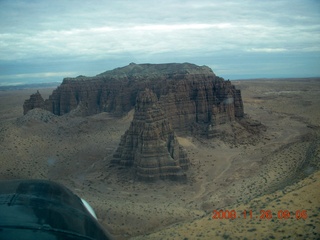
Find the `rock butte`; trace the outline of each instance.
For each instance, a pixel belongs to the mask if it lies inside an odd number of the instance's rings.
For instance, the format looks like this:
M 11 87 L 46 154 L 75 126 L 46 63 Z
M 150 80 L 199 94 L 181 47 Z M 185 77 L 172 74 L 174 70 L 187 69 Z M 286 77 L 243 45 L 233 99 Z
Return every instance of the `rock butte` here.
M 31 95 L 29 100 L 25 100 L 23 107 L 24 111 L 24 115 L 25 114 L 30 110 L 37 108 L 41 108 L 41 109 L 45 108 L 45 102 L 38 90 L 36 93 Z
M 130 127 L 121 138 L 121 141 L 112 161 L 114 163 L 126 166 L 134 166 L 135 171 L 135 175 L 138 179 L 150 181 L 161 178 L 166 179 L 182 180 L 186 178 L 184 171 L 188 168 L 189 161 L 186 153 L 182 147 L 179 144 L 170 123 L 167 119 L 163 111 L 159 105 L 157 97 L 150 89 L 146 89 L 138 94 L 133 120 L 131 123 Z
M 24 115 L 30 110 L 39 107 L 47 110 L 57 115 L 62 115 L 80 107 L 84 115 L 91 115 L 103 112 L 110 112 L 117 116 L 123 115 L 130 111 L 135 106 L 138 93 L 146 88 L 152 90 L 158 97 L 160 106 L 165 109 L 165 113 L 172 126 L 175 131 L 184 132 L 188 132 L 199 128 L 203 130 L 203 134 L 210 136 L 210 132 L 213 126 L 244 118 L 244 110 L 240 90 L 235 89 L 231 82 L 217 76 L 213 72 L 209 67 L 196 65 L 188 63 L 152 64 L 136 64 L 132 63 L 127 66 L 102 73 L 94 77 L 79 76 L 75 78 L 65 78 L 60 86 L 43 103 L 39 99 L 38 95 L 32 95 L 30 99 L 25 101 L 24 106 Z
M 24 114 L 34 108 L 41 108 L 49 111 L 57 115 L 62 115 L 77 109 L 77 113 L 87 116 L 103 112 L 108 112 L 118 116 L 122 116 L 135 108 L 134 118 L 130 127 L 122 137 L 120 144 L 111 163 L 127 166 L 133 166 L 138 179 L 148 180 L 162 178 L 170 178 L 183 179 L 189 162 L 185 152 L 176 139 L 175 132 L 183 134 L 190 133 L 209 138 L 219 135 L 219 126 L 229 123 L 237 122 L 249 130 L 257 126 L 244 117 L 243 103 L 240 90 L 235 89 L 231 82 L 216 76 L 208 66 L 198 66 L 190 63 L 148 64 L 136 64 L 132 63 L 127 66 L 102 73 L 94 77 L 79 76 L 75 78 L 65 78 L 60 86 L 44 101 L 39 93 L 33 94 L 24 104 Z

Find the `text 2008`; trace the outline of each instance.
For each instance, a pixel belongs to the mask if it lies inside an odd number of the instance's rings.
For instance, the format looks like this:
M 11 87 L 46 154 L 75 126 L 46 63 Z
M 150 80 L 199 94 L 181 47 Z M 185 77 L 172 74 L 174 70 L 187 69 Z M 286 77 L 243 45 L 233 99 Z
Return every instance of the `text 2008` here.
M 239 213 L 239 214 L 234 210 L 213 210 L 212 220 L 213 219 L 235 219 L 240 218 L 245 219 L 247 218 L 252 219 L 256 218 L 257 219 L 273 219 L 271 218 L 275 217 L 278 219 L 294 219 L 294 218 L 298 220 L 302 219 L 304 220 L 308 217 L 307 215 L 307 211 L 305 210 L 296 210 L 295 212 L 291 212 L 287 210 L 278 210 L 276 215 L 273 215 L 273 212 L 270 210 L 260 210 L 260 214 L 254 215 L 252 211 L 253 210 L 244 210 Z

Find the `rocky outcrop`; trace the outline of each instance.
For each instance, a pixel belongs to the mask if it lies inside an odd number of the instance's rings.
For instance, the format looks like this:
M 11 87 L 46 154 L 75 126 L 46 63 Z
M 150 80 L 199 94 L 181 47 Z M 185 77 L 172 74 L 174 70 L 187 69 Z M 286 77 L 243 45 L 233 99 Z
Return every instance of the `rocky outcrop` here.
M 160 106 L 165 109 L 165 113 L 171 123 L 174 130 L 179 131 L 192 131 L 195 129 L 203 129 L 205 135 L 209 126 L 213 127 L 217 125 L 240 119 L 244 116 L 244 113 L 240 90 L 236 90 L 234 86 L 228 81 L 216 76 L 209 67 L 196 65 L 188 63 L 179 64 L 175 63 L 169 64 L 137 64 L 131 63 L 130 65 L 105 72 L 94 77 L 88 77 L 80 76 L 76 78 L 65 78 L 62 83 L 49 97 L 45 102 L 43 108 L 57 115 L 62 115 L 80 107 L 81 111 L 84 115 L 91 115 L 102 112 L 108 112 L 118 115 L 122 115 L 134 108 L 138 93 L 146 88 L 151 89 L 158 97 Z M 37 106 L 33 96 L 24 104 L 24 113 Z
M 149 89 L 146 90 L 139 93 L 136 101 L 134 117 L 129 128 L 121 138 L 119 146 L 114 155 L 112 163 L 127 166 L 134 167 L 136 177 L 141 180 L 152 181 L 160 178 L 163 179 L 175 179 L 179 180 L 186 179 L 186 175 L 184 171 L 188 168 L 189 161 L 185 151 L 179 144 L 171 125 L 162 109 L 158 103 L 158 97 Z
M 31 95 L 30 98 L 31 99 L 25 100 L 23 107 L 24 113 L 25 114 L 30 110 L 37 108 L 41 108 L 41 109 L 45 108 L 45 102 L 38 90 L 36 93 Z
M 43 123 L 55 123 L 57 122 L 59 117 L 50 112 L 40 108 L 36 108 L 26 112 L 28 113 L 16 119 L 16 124 L 17 122 L 18 126 L 26 126 L 29 124 L 36 123 L 34 124 Z

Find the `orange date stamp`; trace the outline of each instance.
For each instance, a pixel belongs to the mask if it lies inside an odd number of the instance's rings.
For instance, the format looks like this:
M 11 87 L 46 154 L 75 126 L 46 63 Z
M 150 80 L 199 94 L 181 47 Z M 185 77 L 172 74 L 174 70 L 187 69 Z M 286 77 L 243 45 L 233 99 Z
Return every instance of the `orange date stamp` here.
M 295 219 L 300 220 L 300 219 L 304 220 L 308 218 L 307 211 L 305 210 L 296 210 L 295 212 L 291 212 L 288 210 L 279 210 L 275 212 L 273 212 L 270 210 L 260 210 L 260 214 L 256 214 L 251 210 L 244 210 L 240 212 L 238 212 L 234 210 L 213 210 L 212 213 L 212 219 L 232 219 L 230 220 L 239 219 L 253 219 L 270 220 L 275 218 L 278 219 Z

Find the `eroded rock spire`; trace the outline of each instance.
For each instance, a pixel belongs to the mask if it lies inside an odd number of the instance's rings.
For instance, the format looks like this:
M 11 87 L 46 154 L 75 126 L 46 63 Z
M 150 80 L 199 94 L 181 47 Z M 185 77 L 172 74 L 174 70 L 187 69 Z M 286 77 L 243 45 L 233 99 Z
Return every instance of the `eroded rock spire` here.
M 144 180 L 155 180 L 160 178 L 165 179 L 165 178 L 181 180 L 186 178 L 185 170 L 188 168 L 189 162 L 185 151 L 179 144 L 171 125 L 163 111 L 159 105 L 157 96 L 149 89 L 146 89 L 139 93 L 136 101 L 134 118 L 129 128 L 122 137 L 118 148 L 115 154 L 112 163 L 134 167 L 137 178 Z

